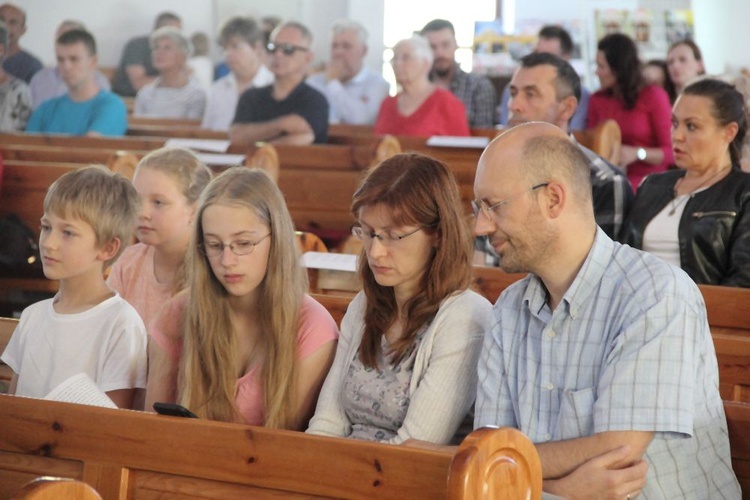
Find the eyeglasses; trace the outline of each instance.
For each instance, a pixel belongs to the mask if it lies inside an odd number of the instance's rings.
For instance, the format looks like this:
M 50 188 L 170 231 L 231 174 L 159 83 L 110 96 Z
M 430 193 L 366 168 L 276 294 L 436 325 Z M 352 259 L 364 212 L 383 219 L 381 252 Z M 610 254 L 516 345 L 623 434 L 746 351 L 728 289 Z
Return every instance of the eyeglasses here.
M 237 240 L 225 245 L 223 242 L 211 240 L 205 241 L 199 245 L 199 248 L 203 254 L 210 258 L 214 258 L 223 255 L 224 251 L 227 247 L 237 256 L 242 256 L 247 255 L 253 252 L 254 248 L 270 235 L 270 233 L 254 242 L 249 240 Z
M 379 233 L 375 233 L 374 231 L 367 231 L 362 227 L 358 225 L 354 225 L 351 230 L 353 235 L 367 245 L 371 244 L 373 240 L 377 238 L 380 243 L 385 246 L 393 246 L 405 238 L 414 234 L 428 226 L 421 226 L 405 234 L 400 235 L 390 230 Z
M 279 43 L 269 42 L 266 47 L 269 53 L 274 53 L 279 49 L 284 55 L 289 56 L 293 55 L 296 51 L 300 51 L 304 52 L 309 50 L 308 48 L 292 44 L 286 43 Z
M 475 200 L 471 201 L 472 211 L 475 217 L 478 217 L 480 211 L 489 219 L 499 215 L 499 208 L 513 200 L 529 192 L 533 192 L 537 189 L 548 186 L 550 182 L 545 182 L 533 186 L 528 190 L 500 201 L 492 205 L 488 205 L 484 200 Z

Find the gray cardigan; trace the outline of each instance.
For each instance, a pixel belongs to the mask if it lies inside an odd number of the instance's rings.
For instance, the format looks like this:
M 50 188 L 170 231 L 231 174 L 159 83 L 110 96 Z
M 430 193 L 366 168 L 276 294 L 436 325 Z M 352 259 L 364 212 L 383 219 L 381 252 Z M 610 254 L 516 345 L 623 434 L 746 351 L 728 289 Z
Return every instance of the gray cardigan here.
M 396 444 L 411 438 L 439 444 L 449 444 L 475 401 L 477 380 L 476 368 L 483 337 L 491 327 L 492 306 L 485 298 L 471 291 L 465 291 L 445 299 L 424 335 L 417 352 L 410 386 L 410 404 L 402 426 L 395 437 L 386 442 Z M 334 361 L 320 393 L 315 413 L 307 429 L 307 433 L 346 438 L 351 432 L 351 425 L 344 410 L 341 398 L 343 381 L 351 362 L 358 350 L 364 330 L 365 295 L 361 291 L 352 301 L 341 323 L 341 332 Z

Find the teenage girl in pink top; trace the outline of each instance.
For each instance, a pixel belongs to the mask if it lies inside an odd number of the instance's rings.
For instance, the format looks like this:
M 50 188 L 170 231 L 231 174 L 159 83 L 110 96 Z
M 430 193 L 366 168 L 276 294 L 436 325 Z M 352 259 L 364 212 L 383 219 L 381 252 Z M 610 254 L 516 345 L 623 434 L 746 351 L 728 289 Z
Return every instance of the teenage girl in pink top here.
M 147 328 L 165 302 L 184 287 L 185 278 L 184 261 L 193 228 L 193 221 L 198 198 L 211 179 L 211 172 L 191 151 L 181 148 L 162 148 L 149 153 L 139 163 L 135 172 L 133 183 L 141 199 L 141 206 L 136 234 L 139 242 L 127 248 L 113 266 L 108 279 L 108 285 L 115 290 L 138 311 Z
M 333 359 L 338 331 L 335 322 L 325 309 L 305 293 L 307 289 L 306 273 L 298 264 L 298 249 L 292 221 L 280 191 L 271 179 L 260 170 L 237 167 L 228 170 L 213 180 L 202 197 L 197 211 L 194 237 L 188 249 L 189 276 L 187 290 L 170 301 L 154 323 L 151 334 L 156 347 L 150 353 L 150 367 L 147 392 L 147 409 L 155 401 L 178 402 L 203 418 L 286 429 L 304 429 L 313 411 L 319 391 Z

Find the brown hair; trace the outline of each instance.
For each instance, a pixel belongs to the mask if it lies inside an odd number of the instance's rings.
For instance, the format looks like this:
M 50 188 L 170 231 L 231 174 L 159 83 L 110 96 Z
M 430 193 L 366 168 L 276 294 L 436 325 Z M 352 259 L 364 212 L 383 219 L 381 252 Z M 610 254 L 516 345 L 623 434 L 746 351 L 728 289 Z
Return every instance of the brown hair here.
M 406 355 L 420 329 L 434 318 L 443 300 L 455 292 L 467 289 L 471 279 L 472 240 L 463 211 L 455 178 L 443 162 L 427 156 L 412 153 L 395 155 L 371 169 L 354 196 L 351 211 L 358 218 L 360 209 L 366 206 L 382 205 L 387 208 L 395 225 L 422 225 L 427 232 L 438 235 L 438 243 L 425 267 L 421 280 L 421 291 L 404 304 L 400 319 L 404 326 L 401 338 L 392 345 L 392 362 L 397 363 Z M 398 310 L 393 288 L 380 286 L 375 279 L 363 250 L 359 265 L 359 271 L 367 301 L 365 313 L 365 328 L 359 351 L 360 358 L 366 367 L 376 367 L 382 336 L 397 319 Z

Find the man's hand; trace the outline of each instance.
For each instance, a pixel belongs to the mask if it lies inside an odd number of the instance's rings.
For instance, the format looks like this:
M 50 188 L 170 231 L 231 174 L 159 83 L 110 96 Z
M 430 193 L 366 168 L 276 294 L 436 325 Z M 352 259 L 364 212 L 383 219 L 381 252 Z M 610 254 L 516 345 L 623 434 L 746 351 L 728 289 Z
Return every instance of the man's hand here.
M 343 61 L 337 59 L 333 59 L 328 62 L 326 69 L 326 77 L 327 81 L 336 80 L 340 81 L 347 72 L 345 67 Z
M 634 499 L 646 484 L 647 463 L 642 460 L 629 464 L 624 463 L 631 451 L 629 446 L 622 446 L 598 456 L 584 463 L 569 475 L 556 480 L 545 480 L 543 487 L 544 491 L 572 500 L 583 499 L 614 499 L 621 500 L 629 498 Z

